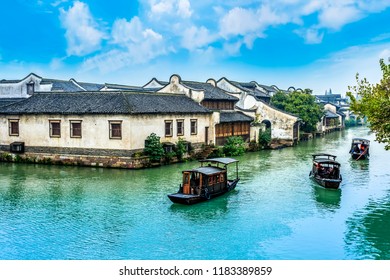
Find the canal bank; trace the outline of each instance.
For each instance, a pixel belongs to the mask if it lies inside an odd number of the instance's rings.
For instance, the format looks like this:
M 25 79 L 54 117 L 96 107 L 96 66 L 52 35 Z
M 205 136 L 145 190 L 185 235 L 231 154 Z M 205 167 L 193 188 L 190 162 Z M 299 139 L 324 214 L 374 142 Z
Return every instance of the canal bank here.
M 351 139 L 358 136 L 374 140 L 375 136 L 362 126 L 334 133 L 302 143 L 292 149 L 265 150 L 240 156 L 239 171 L 240 181 L 235 190 L 228 194 L 210 201 L 191 206 L 173 204 L 166 195 L 177 191 L 181 180 L 181 171 L 199 166 L 197 162 L 167 165 L 160 168 L 133 170 L 28 164 L 0 163 L 0 259 L 32 260 L 53 259 L 79 260 L 84 259 L 157 260 L 176 259 L 186 260 L 225 259 L 230 260 L 341 259 L 390 259 L 390 228 L 387 220 L 390 215 L 390 168 L 387 163 L 390 156 L 382 144 L 372 141 L 370 161 L 352 161 L 349 152 Z M 337 155 L 343 177 L 340 189 L 335 191 L 322 189 L 309 179 L 312 153 L 327 152 Z
M 15 148 L 11 145 L 7 146 L 0 146 L 0 162 L 28 163 L 39 164 L 61 165 L 74 166 L 83 166 L 109 168 L 139 169 L 159 166 L 191 160 L 204 159 L 211 155 L 222 156 L 221 147 L 207 145 L 193 144 L 187 147 L 181 160 L 176 156 L 174 150 L 176 145 L 171 143 L 169 147 L 164 147 L 165 155 L 158 161 L 152 161 L 149 157 L 145 155 L 143 150 L 130 151 L 126 150 L 85 149 L 69 148 L 28 147 L 23 146 Z M 297 146 L 300 143 L 294 143 L 279 139 L 273 139 L 265 148 L 261 147 L 259 143 L 251 142 L 245 144 L 246 152 L 257 152 L 264 149 L 279 149 Z M 310 136 L 306 134 L 302 138 L 303 141 L 309 141 L 316 137 L 322 137 L 327 134 L 316 135 L 310 134 Z

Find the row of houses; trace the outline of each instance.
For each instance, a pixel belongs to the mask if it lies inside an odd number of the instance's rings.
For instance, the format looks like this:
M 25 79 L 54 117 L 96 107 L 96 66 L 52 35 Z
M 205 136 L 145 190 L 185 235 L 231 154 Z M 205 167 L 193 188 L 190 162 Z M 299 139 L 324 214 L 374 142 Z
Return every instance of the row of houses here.
M 257 141 L 259 133 L 266 127 L 270 128 L 272 139 L 282 145 L 291 146 L 299 140 L 299 118 L 295 116 L 272 107 L 269 103 L 272 94 L 280 90 L 275 86 L 265 86 L 256 82 L 242 83 L 222 78 L 218 81 L 210 79 L 205 82 L 183 81 L 179 75 L 172 75 L 167 82 L 154 78 L 142 87 L 111 84 L 99 84 L 79 82 L 73 79 L 68 81 L 43 78 L 33 73 L 20 80 L 0 80 L 0 152 L 22 152 L 24 156 L 32 158 L 51 158 L 58 161 L 76 162 L 81 164 L 133 168 L 144 165 L 143 159 L 136 156 L 145 146 L 145 139 L 154 132 L 168 148 L 183 139 L 196 149 L 206 145 L 223 145 L 229 136 L 241 136 L 246 142 Z

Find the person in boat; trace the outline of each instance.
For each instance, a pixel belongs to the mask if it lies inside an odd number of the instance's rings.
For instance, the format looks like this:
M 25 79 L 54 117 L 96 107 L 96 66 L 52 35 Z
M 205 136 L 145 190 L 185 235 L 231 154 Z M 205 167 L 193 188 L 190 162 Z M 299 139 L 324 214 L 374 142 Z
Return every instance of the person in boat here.
M 320 164 L 322 163 L 318 163 L 317 166 L 317 173 L 320 175 L 324 175 L 325 173 L 325 168 Z
M 326 173 L 327 174 L 329 178 L 334 178 L 335 176 L 335 172 L 336 172 L 335 168 L 331 167 L 329 167 Z
M 363 155 L 366 151 L 366 145 L 363 143 L 362 142 L 360 149 L 360 151 Z
M 358 144 L 354 144 L 354 145 L 351 151 L 353 153 L 360 153 L 360 148 L 359 150 Z

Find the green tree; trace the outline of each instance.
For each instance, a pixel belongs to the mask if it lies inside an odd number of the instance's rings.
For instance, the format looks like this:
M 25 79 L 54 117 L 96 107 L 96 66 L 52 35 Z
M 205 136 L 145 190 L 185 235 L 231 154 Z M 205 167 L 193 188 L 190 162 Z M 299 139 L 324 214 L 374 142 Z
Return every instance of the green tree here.
M 176 141 L 175 153 L 179 161 L 182 161 L 183 159 L 183 155 L 186 153 L 187 149 L 186 150 L 187 145 L 186 141 L 182 138 L 180 136 L 177 143 Z
M 301 129 L 306 132 L 310 133 L 315 131 L 318 123 L 321 119 L 324 114 L 323 108 L 315 102 L 315 96 L 312 95 L 310 89 L 306 89 L 303 91 L 284 92 L 278 91 L 271 99 L 271 105 L 275 106 L 275 107 L 298 116 L 302 120 L 301 125 Z
M 356 75 L 356 79 L 357 85 L 353 86 L 349 86 L 347 95 L 351 100 L 351 105 L 350 107 L 353 112 L 363 117 L 367 117 L 371 130 L 376 133 L 376 140 L 379 142 L 385 143 L 385 149 L 390 151 L 390 64 L 386 64 L 382 58 L 379 62 L 383 77 L 378 84 L 369 84 L 366 78 L 360 79 L 358 72 Z
M 160 161 L 163 156 L 164 158 L 164 150 L 162 145 L 160 142 L 160 137 L 158 136 L 154 133 L 152 133 L 146 138 L 144 152 L 145 155 L 149 156 L 150 160 L 153 161 Z
M 259 144 L 263 147 L 267 147 L 270 143 L 272 139 L 271 136 L 271 130 L 272 129 L 268 128 L 264 130 L 266 131 L 260 131 L 259 134 Z
M 223 147 L 223 151 L 225 155 L 230 156 L 237 156 L 241 155 L 245 153 L 245 144 L 242 138 L 243 137 L 237 136 L 230 136 L 232 137 L 228 137 L 224 146 Z

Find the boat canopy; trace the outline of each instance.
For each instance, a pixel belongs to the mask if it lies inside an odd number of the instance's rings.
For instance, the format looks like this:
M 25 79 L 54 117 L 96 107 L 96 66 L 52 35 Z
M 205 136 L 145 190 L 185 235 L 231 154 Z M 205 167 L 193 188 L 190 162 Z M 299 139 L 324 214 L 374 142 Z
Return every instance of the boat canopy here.
M 224 165 L 230 164 L 236 162 L 238 162 L 238 160 L 231 158 L 213 158 L 209 159 L 200 160 L 198 161 L 202 163 L 205 162 L 217 163 L 226 164 Z
M 198 172 L 202 174 L 209 175 L 221 173 L 222 169 L 223 171 L 224 169 L 218 167 L 212 166 L 206 166 L 202 167 L 199 167 L 191 170 L 183 171 L 184 172 Z
M 314 164 L 329 164 L 337 166 L 340 166 L 340 163 L 336 161 L 328 159 L 318 159 L 320 160 L 316 160 L 315 159 Z
M 323 158 L 335 160 L 337 156 L 325 153 L 319 153 L 317 154 L 313 154 L 312 157 L 313 155 L 313 160 L 320 160 L 320 158 Z
M 370 143 L 370 140 L 362 138 L 354 138 L 353 137 L 352 142 L 360 143 L 361 142 Z

